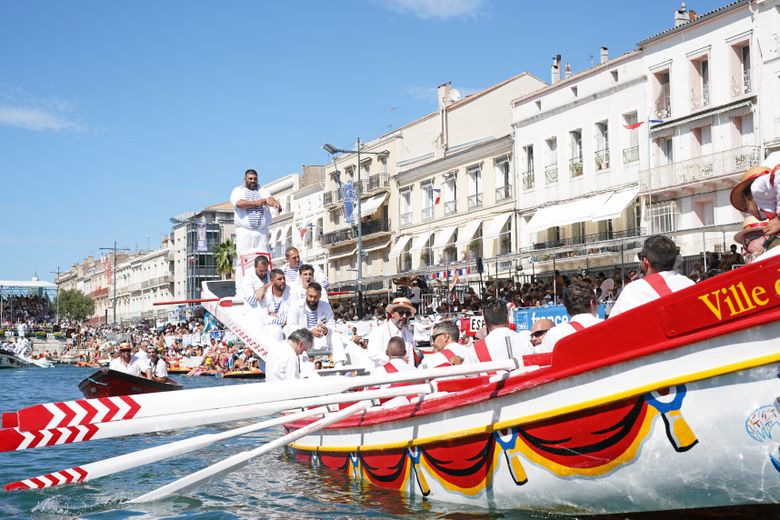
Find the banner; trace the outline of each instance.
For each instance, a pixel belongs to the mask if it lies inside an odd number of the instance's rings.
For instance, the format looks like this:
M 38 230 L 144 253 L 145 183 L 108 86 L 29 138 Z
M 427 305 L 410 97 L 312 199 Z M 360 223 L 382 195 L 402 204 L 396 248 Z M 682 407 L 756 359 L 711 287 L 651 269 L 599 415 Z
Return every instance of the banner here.
M 556 325 L 569 322 L 570 317 L 562 304 L 556 306 L 536 307 L 517 309 L 514 313 L 514 321 L 517 331 L 526 330 L 530 330 L 534 322 L 540 319 L 546 318 L 552 320 Z M 605 304 L 599 304 L 597 313 L 598 317 L 604 319 L 605 317 Z
M 198 223 L 196 226 L 196 252 L 208 252 L 207 233 L 207 223 Z
M 352 181 L 350 180 L 345 183 L 341 188 L 346 220 L 347 224 L 354 224 L 354 208 L 356 199 L 356 195 Z

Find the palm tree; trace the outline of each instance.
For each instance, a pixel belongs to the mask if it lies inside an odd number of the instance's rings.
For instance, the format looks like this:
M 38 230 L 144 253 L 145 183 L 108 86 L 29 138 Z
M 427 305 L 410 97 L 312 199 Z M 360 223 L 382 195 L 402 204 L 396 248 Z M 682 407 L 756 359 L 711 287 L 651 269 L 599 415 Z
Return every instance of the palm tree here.
M 231 279 L 233 274 L 233 267 L 237 255 L 235 242 L 231 239 L 229 239 L 216 246 L 215 251 L 216 270 L 227 279 Z

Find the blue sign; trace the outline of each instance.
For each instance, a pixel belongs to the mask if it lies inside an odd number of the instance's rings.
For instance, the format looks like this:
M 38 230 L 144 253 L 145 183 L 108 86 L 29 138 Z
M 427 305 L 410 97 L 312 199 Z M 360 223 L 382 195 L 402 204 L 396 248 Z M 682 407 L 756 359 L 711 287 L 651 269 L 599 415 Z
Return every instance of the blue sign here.
M 535 321 L 546 318 L 552 320 L 556 325 L 569 322 L 570 317 L 563 305 L 557 305 L 555 306 L 536 307 L 524 308 L 515 310 L 514 319 L 517 331 L 526 330 L 530 330 Z M 605 317 L 605 304 L 599 304 L 597 313 L 598 317 L 604 319 Z

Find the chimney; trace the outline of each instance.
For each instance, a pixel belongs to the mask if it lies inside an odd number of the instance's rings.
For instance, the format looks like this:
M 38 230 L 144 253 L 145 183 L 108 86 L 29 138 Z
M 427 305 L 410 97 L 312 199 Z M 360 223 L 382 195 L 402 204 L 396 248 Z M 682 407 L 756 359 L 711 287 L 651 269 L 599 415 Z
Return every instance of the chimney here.
M 451 81 L 446 83 L 438 86 L 437 90 L 438 102 L 438 108 L 441 112 L 447 105 L 451 103 L 451 98 L 450 93 L 452 88 L 451 85 Z
M 553 58 L 553 63 L 551 69 L 551 83 L 554 84 L 560 81 L 560 69 L 561 55 L 559 54 Z
M 673 26 L 678 27 L 690 21 L 690 16 L 687 10 L 685 2 L 682 2 L 680 9 L 676 10 L 674 18 L 675 25 Z
M 688 11 L 689 15 L 689 21 L 693 22 L 694 21 L 698 18 L 697 14 L 694 10 L 690 10 Z
M 609 58 L 608 57 L 608 48 L 606 47 L 601 47 L 600 50 L 600 64 L 603 64 L 607 62 Z
M 572 75 L 572 73 L 571 68 L 569 63 L 567 63 L 565 67 L 564 78 L 565 79 L 569 79 Z

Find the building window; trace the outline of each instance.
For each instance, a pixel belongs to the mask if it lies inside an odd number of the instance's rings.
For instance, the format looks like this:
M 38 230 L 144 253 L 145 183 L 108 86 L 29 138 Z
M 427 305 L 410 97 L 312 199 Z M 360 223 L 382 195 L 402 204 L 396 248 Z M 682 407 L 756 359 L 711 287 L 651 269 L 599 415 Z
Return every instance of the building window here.
M 481 176 L 481 166 L 476 166 L 468 169 L 467 173 L 468 175 L 468 209 L 478 208 L 482 206 L 482 198 L 483 188 Z
M 652 204 L 650 212 L 653 226 L 653 233 L 667 233 L 676 232 L 679 218 L 679 213 L 676 201 L 666 201 Z
M 740 96 L 752 92 L 750 47 L 749 42 L 744 41 L 732 46 L 733 55 L 731 69 L 731 90 L 734 97 Z
M 691 61 L 691 70 L 692 68 L 691 83 L 692 87 L 691 94 L 691 109 L 697 109 L 702 108 L 710 105 L 709 65 L 708 55 Z
M 569 135 L 570 147 L 570 177 L 574 178 L 583 175 L 582 146 L 582 132 L 580 128 L 576 130 L 570 131 Z
M 411 187 L 408 187 L 400 190 L 399 195 L 400 204 L 399 211 L 400 226 L 403 227 L 412 225 Z
M 422 201 L 421 222 L 430 222 L 433 218 L 434 201 L 433 196 L 433 185 L 431 180 L 421 183 L 421 195 Z
M 530 190 L 534 189 L 535 182 L 534 161 L 534 152 L 533 145 L 523 146 L 523 161 L 522 184 L 523 190 Z
M 496 180 L 496 202 L 505 200 L 511 197 L 512 193 L 511 161 L 509 156 L 504 156 L 496 160 L 495 164 Z
M 553 137 L 545 140 L 545 184 L 548 185 L 557 183 L 558 179 L 558 163 L 557 138 Z
M 451 172 L 445 179 L 443 191 L 444 209 L 444 215 L 450 215 L 457 212 L 457 186 L 456 182 L 457 172 Z
M 672 115 L 671 106 L 670 73 L 669 69 L 667 69 L 653 74 L 654 88 L 654 107 L 657 118 L 662 119 L 669 119 Z
M 714 203 L 713 199 L 703 199 L 693 201 L 693 209 L 697 219 L 698 219 L 698 225 L 703 226 L 709 226 L 714 225 Z
M 609 139 L 609 132 L 608 121 L 603 121 L 595 124 L 595 144 L 596 150 L 594 155 L 596 172 L 608 169 L 610 164 Z
M 624 124 L 628 129 L 628 146 L 623 149 L 623 164 L 629 164 L 634 163 L 639 161 L 639 148 L 638 144 L 639 138 L 639 128 L 630 128 L 638 122 L 638 114 L 636 111 L 623 115 Z

